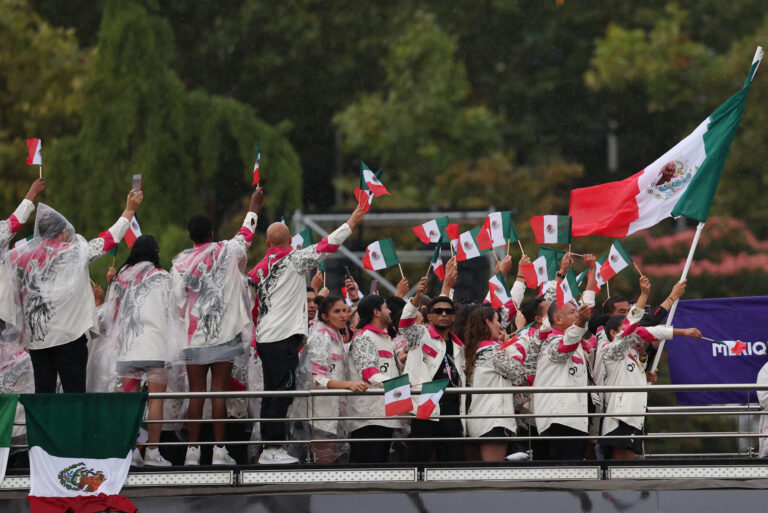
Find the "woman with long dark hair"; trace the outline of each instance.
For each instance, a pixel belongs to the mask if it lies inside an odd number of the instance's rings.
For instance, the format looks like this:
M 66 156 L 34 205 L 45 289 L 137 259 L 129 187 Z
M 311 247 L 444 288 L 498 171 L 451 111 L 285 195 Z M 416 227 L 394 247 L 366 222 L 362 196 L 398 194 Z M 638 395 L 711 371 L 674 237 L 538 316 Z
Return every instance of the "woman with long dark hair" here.
M 499 313 L 489 305 L 483 305 L 472 311 L 467 321 L 464 335 L 467 383 L 474 387 L 504 387 L 525 385 L 526 381 L 524 365 L 525 351 L 521 344 L 514 342 L 507 344 Z M 470 437 L 508 437 L 516 432 L 516 422 L 514 418 L 505 418 L 501 416 L 514 414 L 514 394 L 472 394 L 468 415 L 501 415 L 496 418 L 467 418 L 467 430 Z M 489 441 L 480 444 L 481 460 L 486 461 L 503 461 L 507 453 L 507 441 Z
M 328 389 L 347 389 L 356 392 L 364 392 L 368 385 L 362 381 L 349 381 L 345 380 L 347 362 L 341 330 L 346 329 L 347 315 L 347 305 L 341 297 L 332 295 L 327 297 L 317 296 L 316 300 L 318 309 L 316 319 L 300 357 L 297 372 L 297 389 L 323 388 Z M 296 439 L 301 434 L 311 435 L 312 439 L 331 439 L 346 435 L 340 431 L 340 422 L 333 420 L 314 420 L 309 427 L 306 423 L 294 423 L 292 433 Z M 311 398 L 311 409 L 312 417 L 342 417 L 341 396 L 320 396 Z M 312 449 L 317 463 L 328 464 L 338 461 L 349 449 L 348 444 L 337 444 L 333 442 L 314 443 Z M 306 416 L 307 401 L 294 399 L 289 416 Z M 308 426 L 310 430 L 301 429 Z
M 176 358 L 173 341 L 178 338 L 178 333 L 174 336 L 173 322 L 170 310 L 170 277 L 168 272 L 161 268 L 159 260 L 159 245 L 152 235 L 143 235 L 136 240 L 126 261 L 117 271 L 110 269 L 107 278 L 110 283 L 102 312 L 109 361 L 117 382 L 114 389 L 125 392 L 140 391 L 142 381 L 146 379 L 149 393 L 165 392 L 167 384 L 166 367 Z M 162 425 L 153 423 L 147 427 L 148 437 L 143 464 L 154 466 L 167 466 L 172 465 L 160 453 L 156 445 L 160 438 Z M 150 399 L 147 420 L 159 420 L 163 418 L 163 401 L 159 399 Z M 134 464 L 142 464 L 141 456 L 135 449 Z

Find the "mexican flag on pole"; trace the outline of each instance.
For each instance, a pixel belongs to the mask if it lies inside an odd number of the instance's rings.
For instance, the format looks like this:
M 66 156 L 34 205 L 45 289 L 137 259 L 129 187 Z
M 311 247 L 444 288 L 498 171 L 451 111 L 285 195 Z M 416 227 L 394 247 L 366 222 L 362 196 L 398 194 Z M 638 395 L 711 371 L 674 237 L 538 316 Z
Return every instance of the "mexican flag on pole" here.
M 665 218 L 683 216 L 705 222 L 721 177 L 725 162 L 744 110 L 747 94 L 763 54 L 762 48 L 758 47 L 746 80 L 741 90 L 729 98 L 683 140 L 641 171 L 621 181 L 573 190 L 571 194 L 570 215 L 574 218 L 573 232 L 576 237 L 597 234 L 612 237 L 625 237 L 639 230 L 653 226 Z
M 712 342 L 714 344 L 722 345 L 727 347 L 730 354 L 740 355 L 747 347 L 745 343 L 739 340 L 733 341 L 723 341 L 717 340 Z
M 382 382 L 385 390 L 385 416 L 394 416 L 406 413 L 411 412 L 413 408 L 411 397 L 410 387 L 408 375 L 406 374 Z
M 386 188 L 380 180 L 381 175 L 384 170 L 380 169 L 375 173 L 369 169 L 365 163 L 361 161 L 361 167 L 360 188 L 364 190 L 369 190 L 374 196 L 389 195 L 389 193 Z
M 417 419 L 428 420 L 437 405 L 449 383 L 448 379 L 443 379 L 424 383 L 421 387 L 416 415 Z
M 557 283 L 556 294 L 558 309 L 562 308 L 566 303 L 574 300 L 578 296 L 580 292 L 577 280 L 573 269 L 569 269 L 563 280 Z
M 485 220 L 477 237 L 478 246 L 482 249 L 489 249 L 505 245 L 509 242 L 515 242 L 519 238 L 511 218 L 511 211 L 503 211 L 489 214 Z
M 613 277 L 632 263 L 632 259 L 628 252 L 620 240 L 616 239 L 610 248 L 608 256 L 599 268 L 599 274 L 604 282 L 608 281 Z
M 131 220 L 128 229 L 125 234 L 124 237 L 126 244 L 129 248 L 132 248 L 135 242 L 142 234 L 138 221 L 136 216 L 134 215 Z
M 147 399 L 147 393 L 133 393 L 45 394 L 21 394 L 21 402 L 25 409 L 29 450 L 31 484 L 29 498 L 31 513 L 63 512 L 70 510 L 74 513 L 100 511 L 109 509 L 125 512 L 136 512 L 136 506 L 128 499 L 120 494 L 132 461 L 132 450 L 135 444 Z
M 440 242 L 444 229 L 449 223 L 449 219 L 446 215 L 442 217 L 428 221 L 420 225 L 412 227 L 412 229 L 419 240 L 426 244 Z
M 500 271 L 489 280 L 489 290 L 491 306 L 495 309 L 497 309 L 504 305 L 511 300 L 510 290 L 507 285 L 506 280 Z
M 357 187 L 354 190 L 354 195 L 358 202 L 358 205 L 362 208 L 364 212 L 369 212 L 374 196 L 370 190 Z
M 27 139 L 26 144 L 28 148 L 29 155 L 25 162 L 29 165 L 42 165 L 42 153 L 41 155 L 42 144 L 41 139 L 34 138 L 32 139 Z
M 442 238 L 441 243 L 448 243 L 453 245 L 455 240 L 456 242 L 459 237 L 459 224 L 448 224 L 442 231 Z
M 12 394 L 0 394 L 0 484 L 2 484 L 6 469 L 9 455 L 14 421 L 18 399 L 18 395 Z
M 569 216 L 546 215 L 544 216 L 536 216 L 530 219 L 530 223 L 534 233 L 536 244 L 560 243 L 567 244 L 571 242 L 571 226 L 572 218 Z
M 305 248 L 314 244 L 313 236 L 311 228 L 308 227 L 292 237 L 291 243 L 291 247 L 295 250 L 299 250 Z
M 532 262 L 537 278 L 537 287 L 548 281 L 555 280 L 559 262 L 565 252 L 544 247 L 541 247 L 539 253 L 539 257 Z
M 445 272 L 442 260 L 441 253 L 441 245 L 437 243 L 431 262 L 431 267 L 433 271 L 440 281 L 443 281 L 445 277 Z
M 385 239 L 372 243 L 367 247 L 365 256 L 362 258 L 364 268 L 375 271 L 387 268 L 398 264 L 399 262 L 392 239 Z
M 607 255 L 603 255 L 597 260 L 596 265 L 597 271 L 595 279 L 595 292 L 598 293 L 605 282 L 602 277 L 600 272 L 600 268 L 607 258 Z M 580 286 L 583 283 L 587 283 L 589 276 L 589 268 L 580 273 L 577 277 L 577 282 Z
M 253 170 L 253 180 L 252 185 L 257 185 L 260 181 L 260 148 L 259 144 L 256 144 L 256 158 Z
M 483 254 L 487 253 L 489 250 L 480 248 L 477 242 L 477 237 L 483 227 L 476 227 L 459 235 L 456 250 L 456 261 L 463 261 L 478 257 Z
M 27 244 L 32 240 L 34 236 L 30 235 L 25 238 L 19 240 L 14 244 L 13 248 L 16 249 L 24 247 Z

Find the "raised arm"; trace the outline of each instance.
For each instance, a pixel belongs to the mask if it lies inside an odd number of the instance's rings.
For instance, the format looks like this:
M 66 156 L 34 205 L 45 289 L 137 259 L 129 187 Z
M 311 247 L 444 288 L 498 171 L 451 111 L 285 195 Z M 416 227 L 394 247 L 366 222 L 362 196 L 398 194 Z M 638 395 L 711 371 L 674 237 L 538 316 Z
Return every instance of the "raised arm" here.
M 129 225 L 140 205 L 143 199 L 143 191 L 137 193 L 132 190 L 128 195 L 126 202 L 126 206 L 121 216 L 114 225 L 94 239 L 90 240 L 88 244 L 89 248 L 89 263 L 92 263 L 119 244 L 128 229 Z
M 299 250 L 292 251 L 289 256 L 296 269 L 300 272 L 306 272 L 318 266 L 322 261 L 326 259 L 327 255 L 335 252 L 351 234 L 353 230 L 363 222 L 365 215 L 364 211 L 359 205 L 351 215 L 347 222 L 342 225 L 318 243 Z
M 454 256 L 446 262 L 445 277 L 442 286 L 440 295 L 453 298 L 453 290 L 456 284 L 458 273 L 457 264 Z
M 10 217 L 0 223 L 0 246 L 7 247 L 13 237 L 27 221 L 35 208 L 34 202 L 38 195 L 44 191 L 45 187 L 45 182 L 43 178 L 39 178 L 33 182 L 25 197 Z
M 417 286 L 414 296 L 405 304 L 398 326 L 400 334 L 406 339 L 406 348 L 409 352 L 417 347 L 421 339 L 426 328 L 423 326 L 416 324 L 416 320 L 420 303 L 423 296 L 427 288 L 427 277 L 422 277 Z
M 258 212 L 264 200 L 263 190 L 260 186 L 255 188 L 251 196 L 250 201 L 249 210 L 239 231 L 233 238 L 234 241 L 242 245 L 247 250 L 251 244 L 255 233 L 258 216 Z

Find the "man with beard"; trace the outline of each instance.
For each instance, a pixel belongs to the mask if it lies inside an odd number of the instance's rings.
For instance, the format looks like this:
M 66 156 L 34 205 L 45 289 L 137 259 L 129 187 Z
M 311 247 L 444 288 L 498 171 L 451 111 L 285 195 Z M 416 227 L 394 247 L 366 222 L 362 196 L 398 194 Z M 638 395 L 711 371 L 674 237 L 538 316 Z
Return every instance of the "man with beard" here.
M 416 319 L 421 300 L 427 289 L 427 277 L 422 277 L 417 287 L 416 293 L 404 307 L 399 326 L 402 336 L 406 339 L 408 355 L 405 365 L 405 370 L 413 387 L 435 380 L 448 379 L 448 387 L 462 387 L 465 382 L 465 362 L 463 342 L 450 331 L 455 319 L 454 303 L 448 296 L 439 296 L 430 301 L 427 310 L 427 326 L 415 324 Z M 439 461 L 461 461 L 462 457 L 462 443 L 455 441 L 443 442 L 420 442 L 412 444 L 412 460 L 418 462 L 427 462 L 434 458 Z M 463 433 L 463 424 L 458 418 L 424 420 L 413 419 L 411 429 L 411 438 L 440 437 L 461 437 Z M 463 397 L 457 394 L 443 394 L 432 415 L 457 415 L 465 413 Z
M 348 371 L 348 380 L 363 381 L 374 386 L 379 386 L 385 381 L 399 376 L 394 346 L 388 332 L 391 321 L 390 312 L 384 297 L 373 294 L 363 298 L 360 302 L 357 311 L 359 318 L 358 326 L 360 330 L 350 344 Z M 348 398 L 347 412 L 350 417 L 378 417 L 370 420 L 349 420 L 350 438 L 354 439 L 373 438 L 390 438 L 395 430 L 403 426 L 404 420 L 398 418 L 386 419 L 384 401 L 380 395 L 362 395 Z M 351 463 L 382 463 L 387 461 L 391 442 L 352 442 L 351 446 L 350 459 Z

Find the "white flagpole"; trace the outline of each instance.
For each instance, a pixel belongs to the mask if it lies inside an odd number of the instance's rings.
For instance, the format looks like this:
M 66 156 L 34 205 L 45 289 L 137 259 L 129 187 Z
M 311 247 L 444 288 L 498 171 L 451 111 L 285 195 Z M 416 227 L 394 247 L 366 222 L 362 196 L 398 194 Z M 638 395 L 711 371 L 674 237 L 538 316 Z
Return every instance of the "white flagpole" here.
M 702 231 L 705 225 L 704 221 L 697 224 L 696 232 L 680 279 L 679 281 L 681 282 L 686 279 L 692 262 L 693 256 L 699 240 Z M 665 340 L 662 340 L 659 345 L 653 363 L 651 371 L 655 371 L 657 369 L 665 344 Z M 671 325 L 675 314 L 677 305 L 679 300 L 676 300 L 670 309 L 667 319 L 667 324 Z

